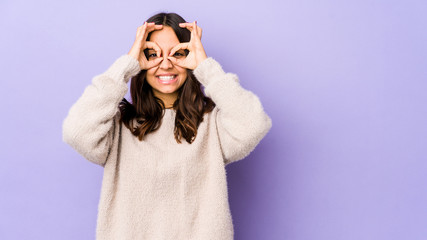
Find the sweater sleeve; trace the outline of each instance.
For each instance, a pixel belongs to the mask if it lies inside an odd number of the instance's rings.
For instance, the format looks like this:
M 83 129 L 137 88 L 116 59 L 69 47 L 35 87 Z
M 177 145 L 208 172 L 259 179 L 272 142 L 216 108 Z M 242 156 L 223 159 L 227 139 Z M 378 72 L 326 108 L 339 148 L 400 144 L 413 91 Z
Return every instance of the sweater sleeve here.
M 132 57 L 126 54 L 121 56 L 103 73 L 94 77 L 91 84 L 85 88 L 84 92 L 77 101 L 72 106 L 63 122 L 62 128 L 63 134 L 63 141 L 67 143 L 88 160 L 99 165 L 104 166 L 110 150 L 114 142 L 117 141 L 117 136 L 114 136 L 114 130 L 118 125 L 120 114 L 118 106 L 120 102 L 127 92 L 129 78 L 135 75 L 141 70 L 138 61 Z
M 200 63 L 193 72 L 197 78 L 205 87 L 205 94 L 215 102 L 217 110 L 216 118 L 217 130 L 224 159 L 225 165 L 242 159 L 249 155 L 255 148 L 256 146 L 271 128 L 272 124 L 271 118 L 266 114 L 258 97 L 252 92 L 241 87 L 237 75 L 230 73 L 225 73 L 219 63 L 210 57 Z

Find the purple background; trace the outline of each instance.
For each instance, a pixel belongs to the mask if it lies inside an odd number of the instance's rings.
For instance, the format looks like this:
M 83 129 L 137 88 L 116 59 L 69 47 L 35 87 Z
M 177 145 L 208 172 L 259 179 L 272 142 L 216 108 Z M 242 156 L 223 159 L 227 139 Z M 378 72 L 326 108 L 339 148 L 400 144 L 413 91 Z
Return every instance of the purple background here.
M 2 0 L 0 4 L 0 63 L 1 69 L 0 94 L 3 107 L 0 128 L 0 239 L 94 239 L 98 203 L 103 169 L 87 161 L 62 141 L 62 122 L 70 108 L 94 76 L 105 71 L 119 56 L 128 52 L 134 40 L 136 29 L 149 16 L 162 10 L 180 13 L 187 21 L 197 20 L 204 31 L 202 40 L 208 55 L 218 60 L 226 71 L 238 74 L 242 86 L 258 95 L 273 121 L 273 128 L 252 154 L 242 161 L 227 166 L 230 200 L 236 239 L 343 240 L 405 239 L 418 240 L 427 239 L 427 126 L 427 29 L 427 2 L 422 0 L 394 1 L 334 1 L 330 0 L 264 1 L 143 1 L 36 1 Z

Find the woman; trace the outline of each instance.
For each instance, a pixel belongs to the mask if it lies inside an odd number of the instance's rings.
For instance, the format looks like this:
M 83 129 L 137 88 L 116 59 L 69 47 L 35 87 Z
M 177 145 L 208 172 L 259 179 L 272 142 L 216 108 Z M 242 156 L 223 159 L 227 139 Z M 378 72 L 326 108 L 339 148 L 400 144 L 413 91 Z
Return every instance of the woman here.
M 98 211 L 96 238 L 102 239 L 233 239 L 233 225 L 229 207 L 225 166 L 247 156 L 271 128 L 271 120 L 266 114 L 257 96 L 241 87 L 235 74 L 225 73 L 217 61 L 207 56 L 201 42 L 202 29 L 195 22 L 187 23 L 180 15 L 161 13 L 150 18 L 138 28 L 135 42 L 128 53 L 120 57 L 102 74 L 95 76 L 80 98 L 71 108 L 63 124 L 63 140 L 90 161 L 104 167 L 104 173 Z M 123 98 L 127 92 L 130 77 L 132 104 Z M 201 83 L 204 87 L 205 96 L 201 89 Z

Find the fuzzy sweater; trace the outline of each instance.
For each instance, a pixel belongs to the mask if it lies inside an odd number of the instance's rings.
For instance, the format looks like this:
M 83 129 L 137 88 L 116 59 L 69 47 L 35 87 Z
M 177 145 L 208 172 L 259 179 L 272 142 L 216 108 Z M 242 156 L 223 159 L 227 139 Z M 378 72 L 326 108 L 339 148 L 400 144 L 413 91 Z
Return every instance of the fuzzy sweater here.
M 122 55 L 105 72 L 94 77 L 83 93 L 70 109 L 68 115 L 63 122 L 63 140 L 88 160 L 103 167 L 104 171 L 98 209 L 96 239 L 133 240 L 197 240 L 232 240 L 234 235 L 232 219 L 228 199 L 228 192 L 225 165 L 243 159 L 252 151 L 272 126 L 271 119 L 264 111 L 258 97 L 251 92 L 242 88 L 235 74 L 225 73 L 219 63 L 212 58 L 205 59 L 193 72 L 205 88 L 205 93 L 217 104 L 213 111 L 204 115 L 204 119 L 199 126 L 195 141 L 191 145 L 184 140 L 179 145 L 174 138 L 174 127 L 175 109 L 166 109 L 159 130 L 148 134 L 141 142 L 119 121 L 120 115 L 118 105 L 128 91 L 128 80 L 141 70 L 138 61 L 129 55 Z

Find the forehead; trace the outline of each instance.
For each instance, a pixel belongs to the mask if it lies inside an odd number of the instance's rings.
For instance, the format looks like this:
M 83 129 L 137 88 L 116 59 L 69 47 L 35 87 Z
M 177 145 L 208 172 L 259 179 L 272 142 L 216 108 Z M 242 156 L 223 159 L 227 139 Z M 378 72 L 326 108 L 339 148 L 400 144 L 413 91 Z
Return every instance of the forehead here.
M 164 26 L 161 30 L 157 30 L 152 32 L 150 39 L 150 41 L 155 42 L 162 49 L 170 49 L 180 43 L 174 31 L 171 27 L 167 26 Z

